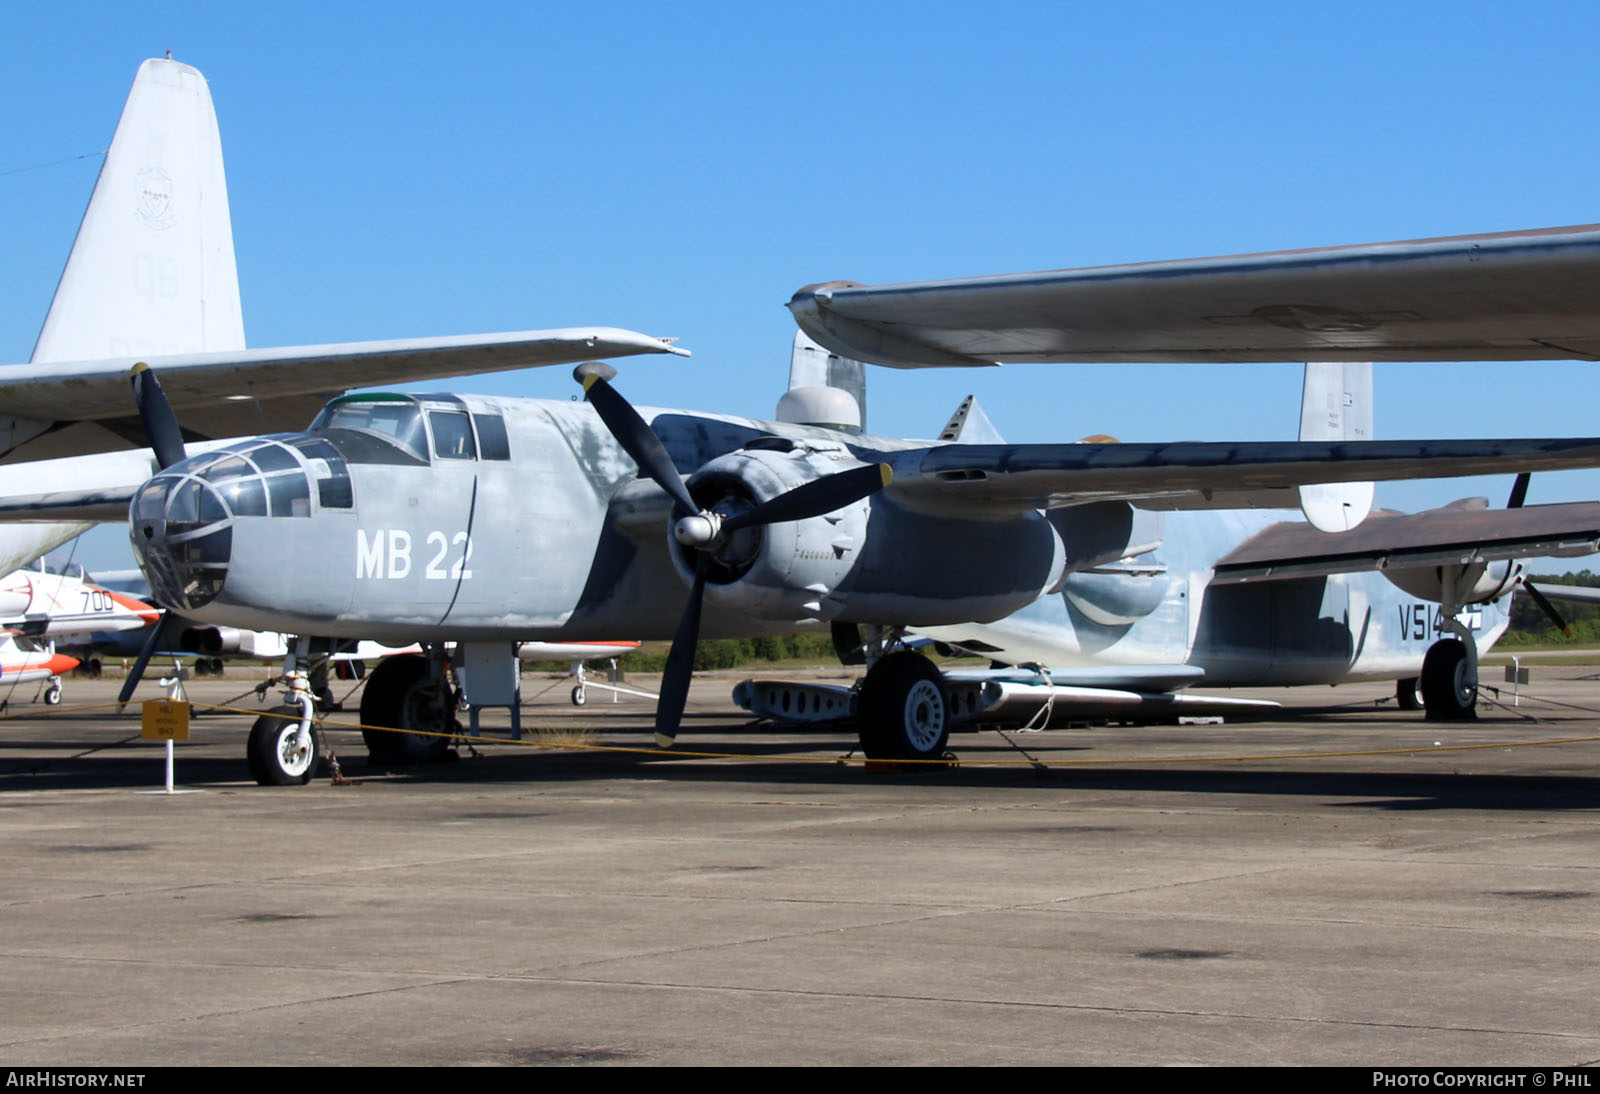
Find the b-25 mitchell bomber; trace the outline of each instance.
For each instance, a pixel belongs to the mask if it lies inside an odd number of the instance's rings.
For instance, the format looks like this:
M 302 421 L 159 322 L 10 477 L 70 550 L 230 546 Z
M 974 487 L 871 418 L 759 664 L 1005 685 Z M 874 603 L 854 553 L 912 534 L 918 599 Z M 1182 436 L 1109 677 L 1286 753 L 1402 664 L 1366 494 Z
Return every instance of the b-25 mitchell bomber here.
M 1325 433 L 1286 443 L 1007 445 L 965 430 L 934 445 L 865 435 L 847 392 L 827 382 L 790 391 L 775 422 L 630 406 L 612 386 L 609 365 L 579 366 L 588 404 L 466 396 L 345 395 L 328 404 L 306 432 L 277 433 L 187 453 L 179 419 L 156 381 L 207 375 L 217 362 L 125 355 L 91 368 L 99 392 L 112 370 L 133 364 L 136 398 L 160 471 L 141 486 L 11 500 L 4 508 L 37 519 L 104 519 L 125 502 L 138 560 L 161 602 L 205 623 L 294 632 L 301 661 L 316 637 L 353 636 L 425 646 L 424 655 L 387 659 L 366 686 L 363 722 L 438 733 L 454 720 L 445 649 L 452 642 L 466 699 L 477 707 L 515 702 L 514 642 L 619 635 L 674 638 L 657 714 L 657 737 L 669 743 L 681 721 L 696 638 L 865 625 L 876 636 L 859 698 L 862 743 L 870 755 L 925 759 L 942 752 L 954 711 L 944 675 L 895 641 L 906 629 L 1008 627 L 1009 656 L 1034 661 L 1009 623 L 1061 601 L 1101 611 L 1103 626 L 1142 616 L 1179 622 L 1182 639 L 1147 651 L 1101 646 L 1121 672 L 1165 692 L 1221 670 L 1187 662 L 1196 635 L 1248 636 L 1217 647 L 1246 660 L 1275 649 L 1272 682 L 1289 679 L 1303 646 L 1279 639 L 1314 630 L 1316 679 L 1338 678 L 1388 623 L 1378 602 L 1327 576 L 1346 536 L 1370 526 L 1362 556 L 1445 604 L 1435 656 L 1458 699 L 1474 684 L 1477 641 L 1456 616 L 1514 579 L 1488 567 L 1511 554 L 1588 551 L 1600 537 L 1600 507 L 1528 507 L 1481 513 L 1471 529 L 1433 518 L 1366 519 L 1371 481 L 1600 466 L 1600 439 L 1379 441 Z M 1598 279 L 1596 229 L 1388 245 L 1062 274 L 1042 295 L 1034 283 L 971 304 L 908 286 L 909 303 L 841 284 L 802 291 L 793 305 L 802 325 L 839 354 L 906 367 L 1018 360 L 1435 360 L 1586 355 L 1600 340 L 1589 287 Z M 274 761 L 262 781 L 296 781 L 315 756 L 304 722 L 297 731 L 256 730 L 251 753 Z M 1242 582 L 1298 574 L 1230 607 L 1210 589 L 1233 545 Z M 1297 505 L 1326 541 L 1266 532 L 1248 510 Z M 223 363 L 212 397 L 288 366 L 294 353 L 255 373 Z M 1179 526 L 1212 517 L 1203 547 L 1179 552 Z M 1391 668 L 1397 676 L 1423 673 L 1421 650 Z M 47 413 L 12 410 L 51 436 Z M 146 219 L 166 216 L 159 185 Z M 1147 516 L 1173 510 L 1161 531 Z

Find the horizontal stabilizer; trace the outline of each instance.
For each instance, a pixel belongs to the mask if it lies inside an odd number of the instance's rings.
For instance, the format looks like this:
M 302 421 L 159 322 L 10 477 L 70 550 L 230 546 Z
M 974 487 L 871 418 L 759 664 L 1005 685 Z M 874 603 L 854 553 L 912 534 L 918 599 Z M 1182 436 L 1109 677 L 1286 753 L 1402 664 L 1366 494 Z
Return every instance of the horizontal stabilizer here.
M 1582 502 L 1499 510 L 1447 508 L 1415 514 L 1375 513 L 1352 532 L 1329 535 L 1297 522 L 1285 522 L 1267 528 L 1216 563 L 1213 584 L 1230 584 L 1371 570 L 1464 564 L 1538 556 L 1590 554 L 1600 549 L 1600 503 Z
M 1009 362 L 1204 362 L 1600 360 L 1600 310 L 1593 306 L 1600 283 L 1600 224 L 1572 227 L 876 286 L 837 281 L 806 286 L 788 304 L 802 331 L 838 354 L 895 367 L 975 366 Z

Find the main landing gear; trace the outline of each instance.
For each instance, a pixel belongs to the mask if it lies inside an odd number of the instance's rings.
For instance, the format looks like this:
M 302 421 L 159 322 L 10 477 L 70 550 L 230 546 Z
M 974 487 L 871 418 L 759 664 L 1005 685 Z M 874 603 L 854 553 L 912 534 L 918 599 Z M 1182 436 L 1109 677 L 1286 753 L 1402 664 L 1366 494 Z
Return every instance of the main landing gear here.
M 360 720 L 364 727 L 387 727 L 405 732 L 385 732 L 381 729 L 363 728 L 363 737 L 373 762 L 396 764 L 430 763 L 445 760 L 451 755 L 451 737 L 461 730 L 455 719 L 456 699 L 441 651 L 436 655 L 405 654 L 386 658 L 371 670 L 361 701 Z
M 949 739 L 951 705 L 941 671 L 926 658 L 912 651 L 900 650 L 880 657 L 869 670 L 861 686 L 857 704 L 857 721 L 861 750 L 871 759 L 940 759 Z
M 1476 658 L 1471 656 L 1465 642 L 1453 638 L 1437 641 L 1425 655 L 1420 683 L 1427 720 L 1459 721 L 1475 719 L 1478 684 Z
M 1399 679 L 1396 683 L 1396 705 L 1402 711 L 1425 710 L 1425 719 L 1435 721 L 1466 721 L 1475 719 L 1478 684 L 1476 665 L 1468 644 L 1453 636 L 1436 641 L 1425 654 L 1421 676 Z

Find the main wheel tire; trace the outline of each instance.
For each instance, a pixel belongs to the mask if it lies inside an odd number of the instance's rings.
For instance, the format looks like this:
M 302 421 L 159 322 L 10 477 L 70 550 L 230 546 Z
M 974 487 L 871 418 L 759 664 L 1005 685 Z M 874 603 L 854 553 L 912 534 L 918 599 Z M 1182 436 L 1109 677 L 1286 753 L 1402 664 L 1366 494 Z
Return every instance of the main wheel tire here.
M 315 733 L 311 733 L 309 747 L 303 749 L 298 746 L 300 708 L 286 705 L 275 708 L 269 713 L 258 718 L 250 731 L 247 747 L 247 757 L 251 773 L 259 786 L 303 785 L 309 781 L 316 768 L 319 752 Z
M 1398 679 L 1396 683 L 1396 700 L 1398 708 L 1405 711 L 1414 711 L 1423 709 L 1424 705 L 1420 687 L 1420 679 L 1416 677 Z
M 1421 678 L 1421 690 L 1428 720 L 1462 721 L 1476 719 L 1477 685 L 1467 683 L 1467 654 L 1462 642 L 1456 639 L 1445 639 L 1434 643 L 1425 656 Z
M 880 659 L 869 671 L 863 683 L 857 706 L 858 732 L 862 751 L 872 759 L 935 759 L 942 755 L 948 741 L 951 708 L 941 672 L 928 659 L 912 651 L 898 651 Z
M 373 761 L 398 764 L 431 763 L 443 761 L 451 755 L 449 735 L 456 731 L 453 707 L 445 680 L 430 675 L 426 657 L 408 654 L 385 658 L 373 669 L 362 696 L 360 718 L 363 727 L 388 727 L 408 732 L 393 733 L 374 728 L 363 728 L 362 735 Z

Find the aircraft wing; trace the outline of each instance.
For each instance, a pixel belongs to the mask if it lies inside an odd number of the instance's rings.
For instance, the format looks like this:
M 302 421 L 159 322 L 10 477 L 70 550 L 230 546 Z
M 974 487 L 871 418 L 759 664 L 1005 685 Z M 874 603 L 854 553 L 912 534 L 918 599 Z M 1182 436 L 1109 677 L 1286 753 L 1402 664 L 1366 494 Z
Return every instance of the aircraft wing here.
M 1380 481 L 1600 467 L 1600 438 L 1551 439 L 1297 442 L 1188 442 L 1165 444 L 944 445 L 891 455 L 894 477 L 885 492 L 914 507 L 954 515 L 1003 517 L 1033 509 L 1062 507 L 1100 500 L 1128 500 L 1143 508 L 1193 508 L 1284 507 L 1283 489 L 1319 482 Z
M 901 368 L 986 365 L 1009 362 L 1250 362 L 1600 359 L 1600 224 L 1560 228 L 877 286 L 835 280 L 801 288 L 788 304 L 800 327 L 818 343 L 843 356 Z
M 0 418 L 18 419 L 4 448 L 4 462 L 73 456 L 147 444 L 130 394 L 129 373 L 135 362 L 144 361 L 156 372 L 189 441 L 303 429 L 326 401 L 348 389 L 484 372 L 501 371 L 650 353 L 688 354 L 665 340 L 616 328 L 596 327 L 158 356 L 130 356 L 83 362 L 56 362 L 0 366 Z
M 1600 605 L 1600 587 L 1568 585 L 1542 582 L 1528 582 L 1529 586 L 1548 599 L 1592 605 Z
M 1318 531 L 1303 522 L 1285 522 L 1267 528 L 1215 563 L 1214 584 L 1228 584 L 1390 568 L 1405 568 L 1554 555 L 1583 555 L 1600 550 L 1600 503 L 1580 502 L 1497 510 L 1448 508 L 1414 514 L 1374 513 L 1352 531 L 1331 534 Z

